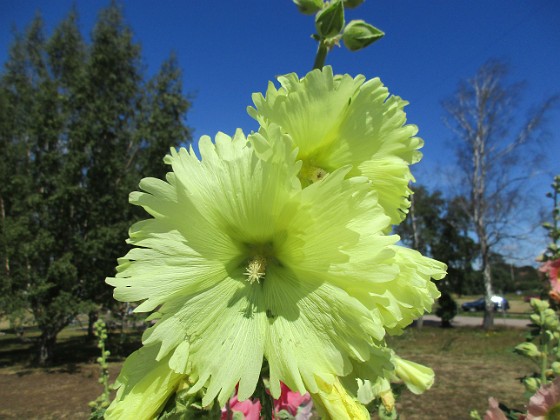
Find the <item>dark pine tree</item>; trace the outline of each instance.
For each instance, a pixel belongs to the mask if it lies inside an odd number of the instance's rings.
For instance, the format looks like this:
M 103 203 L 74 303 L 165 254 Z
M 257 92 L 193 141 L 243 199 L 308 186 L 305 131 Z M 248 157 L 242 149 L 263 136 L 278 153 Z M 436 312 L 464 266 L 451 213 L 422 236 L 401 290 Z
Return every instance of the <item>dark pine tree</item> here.
M 9 59 L 0 77 L 0 148 L 3 158 L 0 162 L 0 255 L 2 263 L 0 283 L 4 313 L 27 307 L 31 310 L 42 333 L 37 352 L 39 364 L 51 363 L 57 335 L 80 312 L 89 311 L 93 317 L 98 307 L 111 305 L 111 289 L 104 284 L 105 277 L 113 275 L 116 258 L 126 253 L 125 237 L 128 228 L 138 217 L 138 212 L 128 204 L 128 196 L 143 176 L 161 176 L 165 170 L 161 160 L 170 148 L 190 141 L 190 132 L 184 121 L 191 102 L 182 93 L 181 74 L 175 59 L 166 60 L 157 76 L 144 83 L 139 45 L 134 42 L 131 29 L 125 24 L 120 7 L 114 2 L 102 12 L 93 31 L 91 46 L 85 43 L 79 31 L 76 14 L 73 10 L 48 39 L 44 37 L 42 20 L 38 16 L 23 35 L 16 34 Z

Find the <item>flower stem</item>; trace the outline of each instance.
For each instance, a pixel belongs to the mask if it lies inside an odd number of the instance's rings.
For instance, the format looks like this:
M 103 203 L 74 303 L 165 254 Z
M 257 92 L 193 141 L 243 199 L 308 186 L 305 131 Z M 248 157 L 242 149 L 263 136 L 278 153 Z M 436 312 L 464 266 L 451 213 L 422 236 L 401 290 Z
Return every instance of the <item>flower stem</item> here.
M 326 57 L 328 53 L 328 48 L 323 40 L 320 40 L 318 48 L 313 67 L 313 69 L 321 69 L 325 66 Z
M 261 370 L 261 374 L 255 391 L 255 395 L 261 403 L 261 418 L 264 418 L 266 420 L 273 420 L 273 416 L 274 402 L 272 396 L 268 391 L 265 382 L 269 375 L 269 369 L 268 362 L 264 359 Z
M 542 355 L 541 376 L 541 385 L 545 385 L 547 383 L 547 379 L 546 372 L 548 368 L 548 343 L 543 344 Z

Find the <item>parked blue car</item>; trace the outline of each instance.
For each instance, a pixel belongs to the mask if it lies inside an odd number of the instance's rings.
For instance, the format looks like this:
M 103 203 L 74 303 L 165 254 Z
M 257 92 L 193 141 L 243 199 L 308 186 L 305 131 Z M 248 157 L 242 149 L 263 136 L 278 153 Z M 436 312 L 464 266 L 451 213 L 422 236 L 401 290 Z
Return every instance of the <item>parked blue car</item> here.
M 482 297 L 474 301 L 462 303 L 461 307 L 463 311 L 468 311 L 472 312 L 479 311 L 485 311 L 485 299 L 486 298 Z M 494 295 L 491 299 L 494 305 L 494 311 L 507 311 L 510 307 L 509 302 L 503 297 Z

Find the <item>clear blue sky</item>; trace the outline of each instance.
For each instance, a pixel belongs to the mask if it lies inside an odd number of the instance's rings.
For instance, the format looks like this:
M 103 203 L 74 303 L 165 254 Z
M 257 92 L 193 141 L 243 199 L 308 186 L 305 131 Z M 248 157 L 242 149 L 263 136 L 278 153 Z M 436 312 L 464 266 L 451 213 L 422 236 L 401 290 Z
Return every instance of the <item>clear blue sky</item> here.
M 555 0 L 367 0 L 362 6 L 348 12 L 347 19 L 362 18 L 385 31 L 386 37 L 363 51 L 352 53 L 343 48 L 334 49 L 327 60 L 336 73 L 365 74 L 368 78 L 379 76 L 392 92 L 410 101 L 407 111 L 409 122 L 419 125 L 421 137 L 425 140 L 424 159 L 415 169 L 418 183 L 445 188 L 444 174 L 451 166 L 454 156 L 449 144 L 452 135 L 443 122 L 444 113 L 439 102 L 453 93 L 458 81 L 473 75 L 479 66 L 492 57 L 504 58 L 511 66 L 511 80 L 528 82 L 523 101 L 519 105 L 521 117 L 529 105 L 537 103 L 553 92 L 560 92 L 560 2 Z M 246 113 L 246 107 L 251 104 L 251 93 L 265 90 L 268 82 L 276 75 L 294 71 L 302 75 L 311 69 L 317 44 L 310 37 L 314 29 L 312 17 L 301 15 L 290 0 L 247 0 L 181 1 L 129 0 L 123 2 L 125 18 L 141 45 L 147 73 L 152 75 L 171 51 L 176 51 L 184 76 L 184 91 L 194 94 L 193 106 L 188 115 L 188 124 L 195 129 L 195 139 L 204 134 L 214 135 L 218 130 L 231 134 L 240 126 L 247 133 L 258 127 Z M 23 30 L 38 10 L 44 16 L 49 33 L 76 3 L 82 31 L 88 37 L 100 9 L 108 4 L 108 0 L 0 0 L 0 63 L 5 62 L 12 37 L 11 27 Z M 560 173 L 560 114 L 557 110 L 551 116 L 548 127 L 551 134 L 549 159 L 542 162 L 543 182 L 548 186 L 553 174 Z

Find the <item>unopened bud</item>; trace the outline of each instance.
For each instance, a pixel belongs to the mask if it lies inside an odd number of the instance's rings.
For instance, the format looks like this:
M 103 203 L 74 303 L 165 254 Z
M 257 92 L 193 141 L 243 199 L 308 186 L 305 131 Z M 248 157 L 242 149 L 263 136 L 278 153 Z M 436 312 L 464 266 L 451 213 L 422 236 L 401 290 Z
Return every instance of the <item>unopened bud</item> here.
M 530 303 L 531 307 L 539 313 L 549 308 L 549 303 L 540 299 L 535 298 L 531 298 Z
M 387 413 L 389 413 L 393 412 L 395 405 L 395 399 L 394 395 L 390 389 L 389 390 L 380 394 L 380 398 L 383 405 Z
M 308 15 L 314 14 L 323 8 L 323 0 L 292 0 L 296 5 L 301 13 Z
M 515 350 L 516 353 L 532 358 L 538 358 L 541 356 L 541 352 L 538 349 L 533 343 L 526 342 L 516 346 L 514 350 Z
M 346 47 L 351 51 L 356 51 L 364 48 L 376 41 L 380 39 L 384 36 L 384 32 L 378 29 L 362 20 L 353 20 L 345 27 L 342 39 Z
M 559 322 L 557 316 L 555 315 L 546 315 L 544 321 L 544 326 L 549 329 L 551 330 L 555 330 L 559 326 Z M 549 338 L 553 340 L 553 336 Z M 552 335 L 553 334 L 549 332 L 551 331 L 546 331 L 548 332 Z
M 524 381 L 524 385 L 526 389 L 529 393 L 533 394 L 539 389 L 540 385 L 540 381 L 536 378 L 530 377 L 532 378 L 526 378 Z

